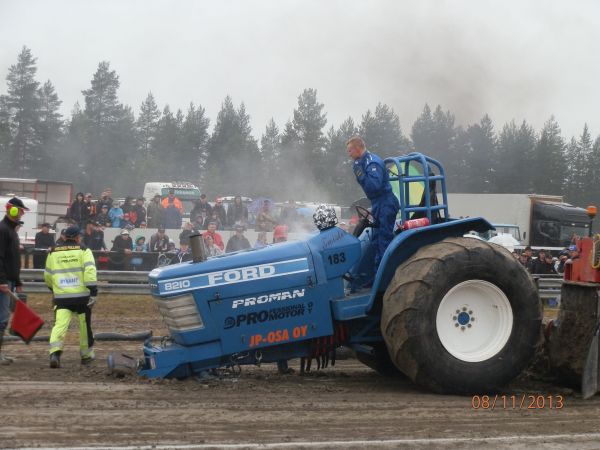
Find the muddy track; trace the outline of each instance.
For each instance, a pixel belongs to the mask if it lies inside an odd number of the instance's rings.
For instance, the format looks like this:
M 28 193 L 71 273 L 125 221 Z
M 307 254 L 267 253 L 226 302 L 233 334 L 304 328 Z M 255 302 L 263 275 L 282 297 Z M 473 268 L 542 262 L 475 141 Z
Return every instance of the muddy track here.
M 335 367 L 303 376 L 297 374 L 279 375 L 274 365 L 247 368 L 237 377 L 224 373 L 221 380 L 150 381 L 132 377 L 117 380 L 107 374 L 104 360 L 109 351 L 115 350 L 140 355 L 141 343 L 101 343 L 97 344 L 98 361 L 91 367 L 80 367 L 77 347 L 71 344 L 65 350 L 62 369 L 54 370 L 47 368 L 47 348 L 43 343 L 7 345 L 6 352 L 19 358 L 11 367 L 0 367 L 0 393 L 3 399 L 0 414 L 0 448 L 23 447 L 128 446 L 208 445 L 273 443 L 275 447 L 300 442 L 323 448 L 363 447 L 414 448 L 479 448 L 483 446 L 521 448 L 542 445 L 546 448 L 594 448 L 600 440 L 600 396 L 585 402 L 573 391 L 530 380 L 519 380 L 507 389 L 507 394 L 564 395 L 563 409 L 504 409 L 497 404 L 495 410 L 473 410 L 470 397 L 442 396 L 424 392 L 405 380 L 382 377 L 354 360 L 339 361 Z M 140 302 L 137 319 L 122 320 L 113 310 L 126 307 L 105 303 L 97 312 L 96 331 L 130 332 L 161 325 L 151 306 Z M 74 345 L 77 334 L 71 333 Z M 296 360 L 290 366 L 299 367 Z

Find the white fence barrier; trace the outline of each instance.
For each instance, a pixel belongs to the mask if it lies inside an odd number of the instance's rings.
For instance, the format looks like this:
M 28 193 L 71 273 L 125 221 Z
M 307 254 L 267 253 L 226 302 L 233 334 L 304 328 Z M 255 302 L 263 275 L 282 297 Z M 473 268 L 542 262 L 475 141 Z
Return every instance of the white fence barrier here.
M 125 295 L 150 295 L 148 284 L 148 272 L 126 271 L 97 271 L 99 293 L 107 293 Z M 540 298 L 545 299 L 556 299 L 560 303 L 561 288 L 563 280 L 562 276 L 558 275 L 533 275 L 538 287 Z M 40 269 L 25 269 L 21 271 L 21 276 L 26 292 L 38 293 L 41 292 L 49 292 L 43 280 L 43 275 L 44 271 Z

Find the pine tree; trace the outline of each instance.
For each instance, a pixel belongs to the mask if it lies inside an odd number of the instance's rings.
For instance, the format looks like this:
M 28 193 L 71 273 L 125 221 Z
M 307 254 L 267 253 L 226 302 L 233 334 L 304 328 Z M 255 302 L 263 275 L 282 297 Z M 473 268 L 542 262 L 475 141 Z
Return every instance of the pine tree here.
M 279 160 L 281 156 L 281 135 L 277 126 L 273 118 L 271 118 L 266 127 L 264 133 L 261 138 L 261 145 L 260 145 L 263 163 L 267 173 L 275 173 L 279 172 Z
M 593 199 L 588 196 L 588 189 L 590 177 L 590 171 L 593 145 L 593 141 L 590 133 L 587 124 L 584 124 L 584 128 L 578 142 L 578 147 L 581 154 L 581 159 L 576 166 L 578 170 L 576 181 L 580 191 L 574 195 L 573 201 L 577 204 L 581 204 L 585 206 Z
M 262 176 L 257 181 L 261 193 L 269 196 L 273 195 L 273 186 L 285 186 L 287 174 L 281 168 L 286 164 L 282 162 L 282 136 L 278 127 L 272 117 L 267 124 L 264 132 L 260 140 L 260 150 L 262 163 L 261 172 Z M 287 193 L 279 192 L 279 195 Z
M 231 195 L 235 193 L 245 192 L 254 196 L 258 190 L 256 182 L 260 175 L 260 154 L 256 140 L 251 135 L 250 118 L 246 111 L 243 102 L 236 111 L 231 97 L 227 96 L 223 103 L 217 118 L 213 132 L 208 144 L 205 190 L 212 195 Z
M 140 113 L 135 124 L 135 132 L 137 144 L 133 161 L 133 168 L 136 178 L 143 182 L 152 181 L 156 175 L 159 163 L 156 142 L 161 115 L 152 92 L 149 92 L 146 98 L 142 103 L 140 107 Z
M 478 124 L 470 125 L 467 129 L 468 149 L 468 153 L 462 158 L 465 162 L 466 168 L 466 173 L 470 174 L 468 185 L 468 192 L 481 193 L 485 193 L 496 192 L 496 175 L 495 171 L 497 166 L 496 161 L 497 156 L 496 151 L 497 142 L 491 118 L 486 114 Z
M 326 138 L 324 134 L 324 128 L 327 122 L 326 115 L 323 111 L 324 105 L 318 102 L 316 89 L 305 89 L 298 98 L 298 103 L 293 112 L 293 119 L 287 122 L 281 135 L 281 149 L 279 161 L 280 172 L 284 180 L 269 190 L 277 197 L 283 197 L 288 199 L 305 200 L 312 198 L 317 198 L 318 187 L 323 185 L 327 182 L 329 169 L 326 165 Z
M 590 172 L 593 165 L 591 158 L 593 143 L 587 124 L 585 124 L 581 135 L 577 141 L 574 136 L 566 147 L 565 154 L 566 159 L 567 175 L 565 183 L 565 193 L 567 201 L 576 205 L 585 204 L 589 200 L 588 191 L 588 185 L 590 178 Z
M 156 103 L 152 92 L 149 92 L 146 98 L 142 103 L 140 107 L 140 112 L 136 124 L 136 135 L 138 143 L 138 152 L 140 159 L 143 159 L 156 157 L 156 152 L 154 146 L 159 122 L 161 114 Z
M 9 123 L 11 138 L 8 161 L 10 161 L 10 165 L 5 173 L 12 176 L 26 177 L 31 175 L 31 161 L 36 157 L 35 153 L 39 148 L 40 142 L 37 130 L 39 122 L 39 100 L 38 93 L 39 83 L 34 79 L 37 71 L 36 60 L 33 56 L 30 49 L 24 46 L 18 57 L 16 64 L 10 66 L 7 77 L 7 94 L 3 101 L 9 116 Z
M 580 189 L 579 182 L 580 169 L 579 165 L 582 159 L 580 149 L 576 140 L 575 137 L 571 137 L 571 139 L 565 147 L 565 159 L 567 176 L 564 187 L 564 193 L 567 200 L 573 202 Z
M 374 116 L 369 109 L 363 116 L 359 133 L 366 143 L 369 150 L 383 158 L 400 155 L 406 153 L 409 147 L 408 140 L 404 137 L 401 129 L 399 117 L 392 108 L 380 102 L 376 107 Z
M 318 102 L 316 89 L 305 89 L 298 98 L 298 107 L 294 110 L 292 123 L 295 133 L 306 156 L 317 160 L 322 157 L 325 141 L 323 133 L 323 129 L 327 122 L 326 115 L 323 111 L 324 105 Z
M 564 151 L 565 145 L 562 137 L 560 128 L 553 115 L 544 125 L 534 152 L 533 159 L 533 167 L 536 169 L 531 172 L 534 192 L 540 194 L 545 194 L 558 195 L 562 194 L 565 180 L 566 165 Z
M 352 118 L 348 117 L 340 126 L 337 130 L 332 126 L 327 133 L 327 159 L 326 164 L 329 169 L 329 182 L 325 187 L 330 193 L 332 198 L 343 204 L 349 204 L 359 198 L 365 196 L 356 181 L 352 169 L 352 162 L 347 154 L 346 147 L 346 142 L 353 136 L 358 134 L 358 130 Z
M 210 121 L 205 115 L 205 109 L 200 106 L 196 107 L 193 103 L 190 103 L 182 128 L 182 133 L 179 154 L 179 159 L 182 163 L 182 177 L 186 180 L 191 181 L 195 183 L 202 184 L 204 173 L 204 167 L 206 163 L 207 152 L 208 132 Z
M 58 149 L 56 153 L 55 168 L 55 175 L 59 180 L 65 178 L 64 171 L 65 167 L 74 168 L 70 172 L 69 180 L 77 186 L 89 185 L 89 177 L 95 177 L 96 173 L 92 171 L 88 173 L 89 159 L 86 154 L 86 144 L 87 120 L 84 113 L 81 109 L 79 103 L 76 103 L 71 112 L 70 118 L 65 125 L 65 135 L 62 144 Z
M 470 175 L 463 173 L 465 149 L 457 144 L 457 138 L 460 134 L 460 129 L 454 126 L 455 118 L 449 111 L 444 113 L 439 104 L 432 114 L 430 107 L 426 104 L 422 112 L 413 125 L 411 133 L 412 142 L 416 151 L 423 153 L 441 162 L 445 169 L 447 176 L 448 188 L 450 192 L 456 192 L 463 181 L 464 177 Z
M 39 119 L 37 132 L 39 137 L 40 145 L 32 161 L 32 171 L 39 176 L 54 171 L 58 172 L 58 168 L 55 164 L 57 151 L 60 146 L 63 133 L 63 125 L 62 116 L 59 111 L 61 103 L 52 83 L 48 79 L 38 91 L 39 103 Z
M 439 160 L 446 165 L 450 162 L 454 139 L 456 135 L 456 130 L 454 124 L 455 118 L 449 111 L 444 113 L 439 104 L 433 113 L 427 104 L 426 104 L 421 114 L 413 125 L 411 133 L 412 141 L 416 151 L 424 153 L 434 158 Z
M 137 182 L 132 175 L 136 144 L 135 137 L 135 122 L 130 108 L 123 106 L 118 100 L 117 92 L 120 84 L 118 76 L 114 70 L 110 70 L 110 64 L 104 61 L 99 63 L 98 68 L 93 77 L 90 89 L 82 91 L 85 98 L 85 144 L 84 151 L 87 157 L 85 167 L 89 177 L 83 187 L 97 193 L 106 187 L 111 186 L 117 181 L 121 182 L 121 186 L 116 185 L 115 189 L 137 187 Z
M 6 96 L 0 96 L 0 167 L 6 167 L 10 165 L 10 146 L 11 142 L 10 121 L 10 115 L 6 101 Z
M 324 178 L 326 173 L 326 169 L 323 165 L 326 141 L 324 134 L 324 128 L 327 123 L 326 115 L 323 111 L 324 105 L 318 101 L 316 89 L 305 89 L 298 98 L 298 105 L 294 110 L 292 124 L 298 147 L 297 162 L 301 168 L 311 172 L 315 179 L 321 182 Z
M 115 191 L 133 195 L 141 195 L 145 181 L 135 171 L 134 163 L 137 143 L 135 133 L 135 118 L 132 109 L 128 106 L 123 106 L 121 116 L 115 125 L 110 135 L 109 144 L 119 159 L 119 163 L 113 173 L 106 178 L 112 181 Z
M 532 167 L 533 155 L 536 144 L 536 138 L 534 129 L 524 120 L 519 127 L 513 120 L 509 124 L 505 124 L 499 136 L 497 154 L 497 193 L 533 193 L 531 176 L 528 168 Z
M 431 110 L 428 104 L 425 104 L 423 110 L 412 126 L 411 133 L 411 138 L 415 151 L 428 154 L 434 157 L 433 152 L 433 146 L 432 137 L 434 133 L 434 124 Z
M 171 112 L 169 105 L 166 105 L 162 112 L 162 116 L 157 124 L 157 128 L 155 144 L 156 156 L 156 163 L 155 172 L 151 175 L 158 180 L 163 180 L 178 181 L 181 175 L 181 162 L 178 157 L 177 152 L 181 139 L 182 129 L 182 125 L 176 115 Z

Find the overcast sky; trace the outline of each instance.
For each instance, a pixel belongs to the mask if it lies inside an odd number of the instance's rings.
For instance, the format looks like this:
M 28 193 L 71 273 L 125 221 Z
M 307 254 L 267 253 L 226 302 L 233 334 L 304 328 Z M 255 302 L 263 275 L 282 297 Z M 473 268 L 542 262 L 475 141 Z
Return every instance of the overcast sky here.
M 121 78 L 120 99 L 137 110 L 149 91 L 153 92 L 160 107 L 186 108 L 190 101 L 204 105 L 213 123 L 223 98 L 230 93 L 236 104 L 243 100 L 251 116 L 255 135 L 259 138 L 267 121 L 273 116 L 280 127 L 289 119 L 302 88 L 315 87 L 328 115 L 328 125 L 337 125 L 349 115 L 357 119 L 380 101 L 390 104 L 398 112 L 406 134 L 425 102 L 453 111 L 459 123 L 469 123 L 489 112 L 497 127 L 512 119 L 529 121 L 538 129 L 552 113 L 557 117 L 565 136 L 579 134 L 586 121 L 595 137 L 600 133 L 600 58 L 600 1 L 411 1 L 279 1 L 181 1 L 124 1 L 0 0 L 0 77 L 3 81 L 23 45 L 30 47 L 38 60 L 38 80 L 51 79 L 63 103 L 63 113 L 68 114 L 77 100 L 83 103 L 81 91 L 87 88 L 100 60 L 108 60 Z M 0 93 L 6 93 L 5 81 L 0 82 Z

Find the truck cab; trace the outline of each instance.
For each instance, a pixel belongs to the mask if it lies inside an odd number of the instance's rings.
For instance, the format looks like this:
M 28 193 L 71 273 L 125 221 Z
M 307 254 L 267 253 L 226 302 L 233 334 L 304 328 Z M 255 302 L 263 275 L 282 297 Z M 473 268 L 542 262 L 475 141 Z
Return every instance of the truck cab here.
M 588 235 L 591 222 L 586 210 L 566 203 L 559 203 L 538 201 L 533 204 L 530 237 L 529 241 L 531 246 L 554 247 L 567 247 L 572 243 L 574 236 L 582 237 Z

